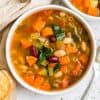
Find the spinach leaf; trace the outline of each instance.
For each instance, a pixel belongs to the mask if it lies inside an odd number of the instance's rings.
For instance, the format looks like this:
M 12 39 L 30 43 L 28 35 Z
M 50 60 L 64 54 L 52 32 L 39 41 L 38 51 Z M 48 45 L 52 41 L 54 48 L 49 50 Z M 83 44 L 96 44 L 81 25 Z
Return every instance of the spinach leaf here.
M 60 69 L 61 65 L 60 63 L 57 63 L 54 68 L 54 72 L 58 71 Z
M 41 51 L 43 50 L 39 50 L 39 55 L 38 59 L 37 64 L 40 66 L 42 62 L 46 59 L 45 54 Z
M 53 51 L 53 50 L 44 46 L 39 50 L 39 54 L 37 64 L 40 66 L 47 66 L 48 63 L 46 59 L 50 56 L 52 55 Z
M 80 37 L 78 35 L 74 34 L 72 34 L 72 39 L 73 37 L 74 42 L 79 43 L 80 41 Z
M 43 46 L 42 50 L 46 58 L 52 55 L 53 51 L 51 48 L 46 48 L 48 47 Z
M 54 32 L 54 34 L 57 40 L 61 40 L 65 37 L 65 33 L 63 29 L 58 25 L 57 24 L 53 24 L 52 27 L 52 28 Z

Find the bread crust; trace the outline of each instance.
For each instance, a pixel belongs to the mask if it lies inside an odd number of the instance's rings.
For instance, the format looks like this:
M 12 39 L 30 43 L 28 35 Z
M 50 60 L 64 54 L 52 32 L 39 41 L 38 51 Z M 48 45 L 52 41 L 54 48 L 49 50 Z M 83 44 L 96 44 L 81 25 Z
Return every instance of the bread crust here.
M 8 71 L 2 70 L 0 72 L 0 100 L 10 100 L 10 96 L 9 98 L 10 94 L 15 87 L 15 83 L 14 82 L 10 76 L 7 72 Z

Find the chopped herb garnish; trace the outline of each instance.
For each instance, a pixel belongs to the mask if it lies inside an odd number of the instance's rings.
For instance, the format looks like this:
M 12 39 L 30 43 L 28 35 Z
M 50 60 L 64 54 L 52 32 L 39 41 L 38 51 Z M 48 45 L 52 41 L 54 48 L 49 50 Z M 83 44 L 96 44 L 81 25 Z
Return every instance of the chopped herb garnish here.
M 63 29 L 58 25 L 57 24 L 53 24 L 52 26 L 54 33 L 55 36 L 57 40 L 61 40 L 65 37 L 65 33 Z
M 60 63 L 57 63 L 54 68 L 54 72 L 58 71 L 60 69 L 61 65 Z
M 39 55 L 38 59 L 37 64 L 40 66 L 43 61 L 46 60 L 45 54 L 41 51 L 43 50 L 39 50 Z
M 37 63 L 40 67 L 40 65 L 45 66 L 48 64 L 46 59 L 50 56 L 52 55 L 53 51 L 51 48 L 48 48 L 44 46 L 39 50 L 39 55 Z

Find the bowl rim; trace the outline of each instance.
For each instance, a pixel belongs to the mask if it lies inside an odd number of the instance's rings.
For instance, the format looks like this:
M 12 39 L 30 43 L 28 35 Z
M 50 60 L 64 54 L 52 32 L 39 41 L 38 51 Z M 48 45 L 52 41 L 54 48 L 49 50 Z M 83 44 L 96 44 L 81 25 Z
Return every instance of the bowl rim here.
M 71 10 L 61 6 L 55 5 L 44 5 L 46 6 L 42 6 L 40 7 L 34 8 L 28 11 L 18 18 L 16 22 L 14 23 L 9 32 L 6 40 L 6 45 L 5 43 L 6 47 L 5 50 L 6 60 L 9 68 L 12 74 L 17 81 L 19 83 L 25 88 L 29 90 L 40 94 L 47 95 L 57 95 L 62 94 L 66 92 L 70 92 L 71 91 L 78 86 L 89 72 L 89 71 L 92 67 L 93 63 L 95 59 L 96 52 L 95 49 L 96 51 L 95 41 L 94 34 L 93 36 L 92 30 L 91 28 L 83 18 L 75 13 L 76 12 L 71 11 Z M 90 36 L 92 40 L 93 50 L 91 62 L 86 72 L 83 76 L 79 81 L 68 88 L 65 88 L 67 89 L 57 91 L 49 92 L 37 89 L 29 85 L 21 79 L 21 78 L 17 73 L 15 69 L 14 70 L 13 66 L 11 62 L 10 55 L 10 47 L 13 34 L 15 30 L 22 21 L 26 18 L 34 13 L 44 10 L 45 10 L 48 9 L 61 10 L 67 12 L 77 18 L 80 22 L 86 26 L 90 34 Z
M 75 7 L 74 7 L 70 1 L 71 0 L 63 0 L 66 5 L 67 6 L 74 11 L 78 13 L 88 20 L 95 20 L 93 21 L 98 20 L 100 20 L 100 17 L 96 16 L 93 16 L 85 13 L 79 10 Z

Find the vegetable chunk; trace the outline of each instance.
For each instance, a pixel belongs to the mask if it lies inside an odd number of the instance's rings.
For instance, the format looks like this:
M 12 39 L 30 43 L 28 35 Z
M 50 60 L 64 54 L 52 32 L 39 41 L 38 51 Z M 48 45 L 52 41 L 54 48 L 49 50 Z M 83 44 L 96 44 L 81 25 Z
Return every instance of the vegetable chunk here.
M 30 47 L 31 46 L 31 42 L 28 40 L 24 40 L 26 39 L 22 40 L 21 39 L 21 44 L 24 49 L 25 47 L 25 49 Z
M 28 74 L 23 76 L 24 81 L 28 82 L 31 86 L 32 85 L 34 84 L 34 78 L 35 78 L 34 74 Z
M 46 27 L 41 31 L 41 35 L 44 37 L 47 37 L 53 35 L 53 31 L 51 27 Z
M 26 61 L 31 68 L 35 63 L 36 63 L 37 59 L 36 57 L 30 56 L 26 56 Z
M 60 59 L 59 59 L 61 64 L 64 65 L 71 63 L 70 62 L 70 60 L 68 56 L 62 56 L 64 57 L 60 57 Z
M 38 17 L 34 23 L 33 24 L 33 28 L 35 31 L 40 32 L 42 30 L 46 23 L 42 18 L 43 17 Z
M 50 82 L 45 82 L 41 85 L 40 89 L 47 91 L 49 91 L 51 88 L 50 84 L 48 83 Z

